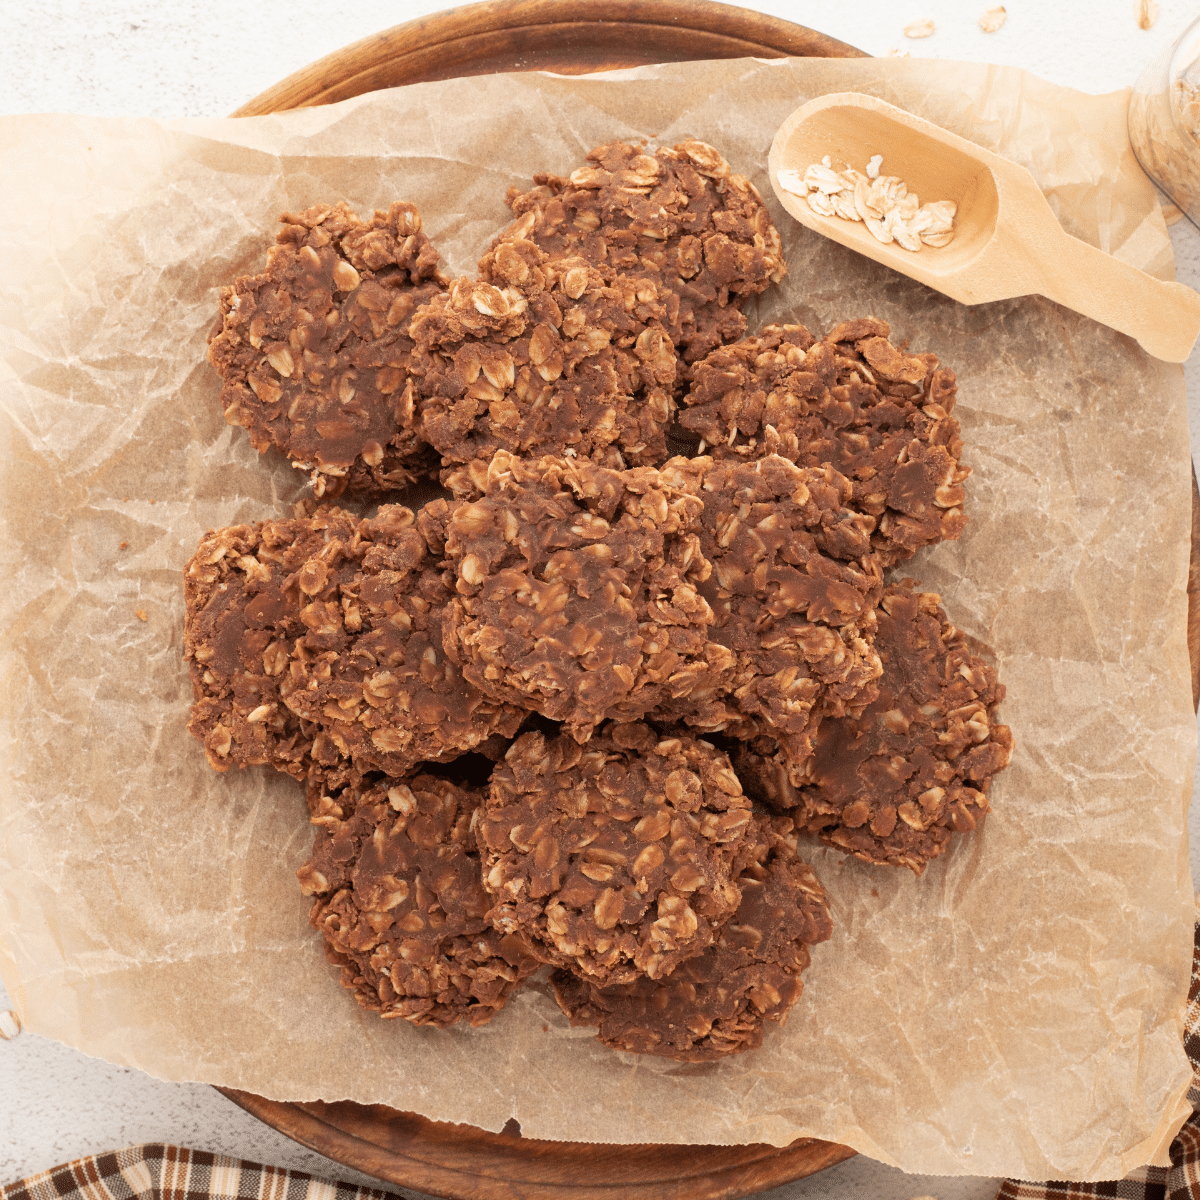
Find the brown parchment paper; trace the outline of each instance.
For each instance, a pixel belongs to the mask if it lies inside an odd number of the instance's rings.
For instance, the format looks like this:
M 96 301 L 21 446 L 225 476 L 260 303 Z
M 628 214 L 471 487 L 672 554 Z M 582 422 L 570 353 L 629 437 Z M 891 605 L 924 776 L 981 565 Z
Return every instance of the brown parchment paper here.
M 1171 250 L 1151 187 L 1135 166 L 1124 135 L 1125 94 L 1084 97 L 1011 69 L 940 62 L 741 61 L 646 68 L 589 78 L 513 75 L 416 86 L 319 109 L 240 121 L 19 117 L 0 120 L 3 518 L 3 775 L 0 793 L 0 973 L 27 1029 L 167 1079 L 211 1081 L 286 1100 L 356 1098 L 496 1130 L 515 1115 L 527 1137 L 583 1140 L 785 1144 L 802 1134 L 831 1139 L 913 1172 L 1111 1179 L 1158 1154 L 1183 1119 L 1190 1072 L 1179 1039 L 1191 957 L 1192 909 L 1185 822 L 1195 748 L 1185 638 L 1189 450 L 1182 375 L 1121 336 L 1036 297 L 968 309 L 798 227 L 775 204 L 764 170 L 772 134 L 791 109 L 826 90 L 870 91 L 1030 166 L 1068 230 L 1160 276 L 1172 273 Z M 281 514 L 300 492 L 297 475 L 278 456 L 259 461 L 243 432 L 224 425 L 204 351 L 220 285 L 261 264 L 278 212 L 344 196 L 363 213 L 399 197 L 415 201 L 454 271 L 467 272 L 505 216 L 503 193 L 538 169 L 570 170 L 593 145 L 620 137 L 672 143 L 690 134 L 714 143 L 767 196 L 783 235 L 790 275 L 748 313 L 751 326 L 786 317 L 823 331 L 838 319 L 871 313 L 957 370 L 970 486 L 968 533 L 912 560 L 906 572 L 941 594 L 954 622 L 996 647 L 1017 747 L 985 827 L 918 878 L 813 847 L 810 856 L 830 895 L 836 935 L 815 950 L 800 1004 L 759 1051 L 716 1064 L 688 1065 L 612 1053 L 566 1023 L 543 984 L 529 985 L 488 1027 L 439 1032 L 381 1020 L 358 1009 L 325 962 L 294 878 L 312 843 L 297 784 L 254 771 L 216 776 L 184 729 L 190 694 L 182 657 L 182 566 L 206 528 Z

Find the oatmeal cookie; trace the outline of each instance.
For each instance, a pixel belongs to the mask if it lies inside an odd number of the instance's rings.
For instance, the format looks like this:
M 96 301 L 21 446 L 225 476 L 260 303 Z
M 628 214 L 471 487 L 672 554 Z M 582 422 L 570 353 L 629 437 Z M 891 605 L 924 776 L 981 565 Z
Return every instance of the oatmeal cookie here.
M 452 757 L 496 734 L 513 734 L 524 714 L 489 699 L 468 683 L 441 648 L 441 613 L 451 595 L 446 577 L 433 560 L 409 508 L 385 504 L 374 518 L 361 521 L 337 509 L 320 509 L 310 518 L 267 521 L 208 533 L 185 570 L 185 647 L 195 695 L 190 731 L 204 742 L 209 762 L 218 770 L 264 762 L 299 778 L 352 766 L 351 775 L 374 769 L 400 776 L 418 761 Z
M 958 420 L 951 415 L 956 396 L 956 377 L 931 354 L 909 354 L 890 344 L 887 323 L 869 318 L 841 323 L 819 342 L 801 325 L 770 325 L 759 336 L 716 350 L 694 368 L 690 393 L 682 401 L 679 424 L 702 437 L 702 450 L 717 457 L 750 460 L 775 452 L 804 467 L 830 464 L 852 482 L 851 507 L 875 520 L 871 544 L 885 568 L 909 557 L 921 546 L 958 537 L 965 525 L 963 484 L 970 471 L 960 463 L 962 440 Z
M 915 592 L 911 579 L 887 588 L 880 604 L 875 644 L 883 664 L 878 696 L 859 717 L 829 718 L 820 725 L 813 757 L 800 765 L 789 761 L 786 752 L 762 743 L 752 744 L 736 759 L 740 779 L 757 798 L 793 811 L 797 827 L 867 862 L 907 866 L 918 874 L 946 849 L 952 835 L 976 829 L 988 812 L 987 794 L 992 778 L 1009 763 L 1013 741 L 1009 727 L 995 722 L 995 711 L 1005 694 L 992 665 L 971 650 L 967 638 L 949 623 L 936 594 Z
M 325 939 L 327 958 L 340 969 L 342 983 L 364 1008 L 419 1025 L 448 1026 L 463 1019 L 474 1027 L 487 1022 L 524 978 L 540 965 L 520 937 L 495 932 L 484 917 L 491 901 L 481 885 L 479 857 L 472 828 L 483 793 L 425 774 L 403 779 L 377 779 L 337 797 L 313 822 L 317 826 L 312 857 L 298 873 L 303 893 L 314 898 L 309 920 Z
M 343 203 L 286 214 L 264 272 L 239 279 L 221 292 L 221 319 L 210 335 L 208 358 L 224 381 L 219 399 L 227 421 L 246 428 L 257 451 L 277 447 L 299 468 L 311 471 L 315 495 L 331 498 L 347 491 L 372 494 L 395 490 L 437 470 L 436 457 L 416 432 L 416 398 L 409 370 L 413 344 L 407 330 L 416 308 L 438 294 L 448 283 L 438 268 L 438 254 L 422 231 L 421 217 L 413 205 L 398 202 L 363 222 Z
M 500 448 L 527 456 L 570 454 L 618 467 L 665 459 L 665 428 L 673 412 L 672 388 L 676 372 L 675 349 L 655 318 L 656 306 L 638 303 L 579 259 L 551 261 L 531 243 L 505 244 L 486 260 L 491 266 L 484 280 L 461 279 L 417 312 L 409 328 L 417 346 L 413 369 L 419 377 L 422 433 L 449 465 L 489 460 Z
M 357 535 L 357 518 L 338 509 L 321 509 L 310 518 L 267 521 L 209 531 L 184 569 L 185 601 L 185 649 L 194 695 L 188 731 L 203 742 L 209 764 L 217 770 L 263 764 L 304 779 L 313 767 L 314 742 L 320 732 L 288 708 L 281 693 L 295 640 L 308 632 L 300 616 L 307 598 L 299 585 L 299 572 L 307 566 L 310 578 L 319 564 L 334 588 L 354 577 L 358 563 L 344 552 Z M 332 745 L 317 750 L 321 757 L 332 757 Z
M 483 498 L 435 509 L 445 521 L 445 552 L 458 581 L 442 625 L 447 653 L 460 663 L 465 678 L 499 702 L 508 702 L 563 723 L 582 742 L 603 719 L 636 719 L 665 698 L 684 695 L 706 667 L 707 629 L 713 614 L 697 588 L 710 570 L 690 529 L 702 506 L 696 496 L 665 484 L 656 469 L 607 470 L 589 462 L 552 458 L 522 460 L 502 451 L 492 458 Z
M 725 756 L 703 740 L 661 736 L 645 723 L 610 724 L 583 747 L 564 734 L 551 738 L 536 730 L 521 736 L 495 771 L 478 828 L 484 885 L 496 901 L 489 918 L 499 931 L 526 933 L 543 959 L 573 969 L 600 984 L 628 982 L 640 976 L 658 979 L 707 946 L 741 901 L 736 879 L 752 844 L 750 806 Z
M 644 295 L 652 294 L 667 309 L 662 321 L 684 361 L 684 369 L 717 346 L 741 337 L 746 323 L 738 308 L 750 297 L 783 278 L 786 270 L 779 236 L 758 191 L 707 144 L 693 139 L 649 153 L 643 147 L 617 142 L 597 147 L 569 177 L 539 174 L 531 191 L 509 193 L 509 203 L 516 219 L 495 241 L 530 240 L 552 257 L 578 256 L 605 274 L 607 280 L 623 274 Z
M 707 636 L 725 657 L 709 652 L 710 670 L 684 698 L 667 703 L 663 711 L 700 728 L 747 736 L 745 725 L 790 739 L 797 755 L 810 743 L 823 712 L 844 712 L 883 670 L 872 646 L 876 604 L 883 588 L 881 572 L 870 550 L 870 520 L 848 510 L 849 482 L 831 467 L 801 468 L 776 455 L 750 461 L 715 461 L 710 457 L 669 460 L 660 475 L 682 490 L 690 488 L 704 501 L 699 530 L 700 553 L 712 564 L 712 573 L 699 587 L 715 615 Z
M 573 1024 L 599 1026 L 597 1040 L 611 1048 L 693 1062 L 717 1059 L 760 1046 L 766 1020 L 782 1023 L 802 991 L 801 973 L 810 964 L 810 947 L 831 937 L 832 927 L 824 893 L 812 869 L 795 857 L 795 837 L 775 838 L 771 850 L 746 868 L 737 882 L 743 896 L 735 914 L 720 930 L 714 943 L 701 953 L 679 964 L 669 977 L 602 987 L 561 969 L 551 976 L 558 1002 Z

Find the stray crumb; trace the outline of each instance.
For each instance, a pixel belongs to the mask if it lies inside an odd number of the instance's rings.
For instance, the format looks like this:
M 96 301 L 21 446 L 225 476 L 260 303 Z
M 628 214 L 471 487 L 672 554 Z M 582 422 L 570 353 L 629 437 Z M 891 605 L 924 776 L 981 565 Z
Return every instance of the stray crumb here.
M 1159 5 L 1158 0 L 1137 0 L 1136 7 L 1137 25 L 1143 30 L 1148 30 L 1153 26 L 1159 16 Z
M 548 1026 L 547 1024 L 543 1024 L 542 1029 L 543 1033 L 545 1033 L 549 1032 Z
M 0 1038 L 10 1040 L 16 1037 L 21 1031 L 21 1024 L 15 1013 L 11 1011 L 2 1011 L 0 1015 Z
M 124 550 L 129 549 L 129 544 L 126 540 L 119 543 L 119 549 Z
M 911 23 L 902 30 L 905 36 L 911 39 L 921 39 L 932 35 L 935 31 L 935 25 L 932 19 L 926 18 Z
M 144 609 L 140 608 L 135 611 L 135 616 L 140 620 L 144 622 L 148 620 L 147 614 Z
M 127 502 L 129 501 L 129 497 L 128 496 L 124 496 L 123 498 L 123 502 Z
M 150 505 L 154 505 L 156 502 L 156 500 L 152 498 L 148 500 Z
M 980 18 L 979 23 L 982 30 L 989 33 L 999 30 L 1006 20 L 1006 10 L 1002 5 L 988 10 Z
M 878 898 L 879 897 L 879 893 L 877 888 L 872 888 L 871 893 L 873 897 Z
M 910 52 L 906 50 L 901 52 L 898 48 L 893 47 L 888 50 L 887 56 L 892 57 L 911 57 Z
M 1161 212 L 1166 225 L 1170 226 L 1182 219 L 1183 213 L 1175 203 L 1168 202 L 1161 205 Z

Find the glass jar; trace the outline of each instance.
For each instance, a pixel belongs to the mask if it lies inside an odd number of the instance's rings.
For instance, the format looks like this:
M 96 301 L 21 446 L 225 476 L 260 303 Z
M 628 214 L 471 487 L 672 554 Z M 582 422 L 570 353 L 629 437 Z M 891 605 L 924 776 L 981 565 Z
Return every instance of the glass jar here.
M 1144 70 L 1134 86 L 1129 105 L 1128 128 L 1131 145 L 1142 168 L 1192 222 L 1200 227 L 1200 22 L 1199 18 L 1189 26 L 1175 43 Z

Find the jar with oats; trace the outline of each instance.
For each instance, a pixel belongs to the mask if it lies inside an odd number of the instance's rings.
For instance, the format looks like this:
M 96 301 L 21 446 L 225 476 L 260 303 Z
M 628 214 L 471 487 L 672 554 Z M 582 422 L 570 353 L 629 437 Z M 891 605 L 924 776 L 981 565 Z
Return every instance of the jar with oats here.
M 1200 18 L 1189 25 L 1177 41 L 1144 70 L 1134 86 L 1130 101 L 1128 123 L 1130 141 L 1138 161 L 1149 176 L 1192 222 L 1200 226 L 1200 23 Z

